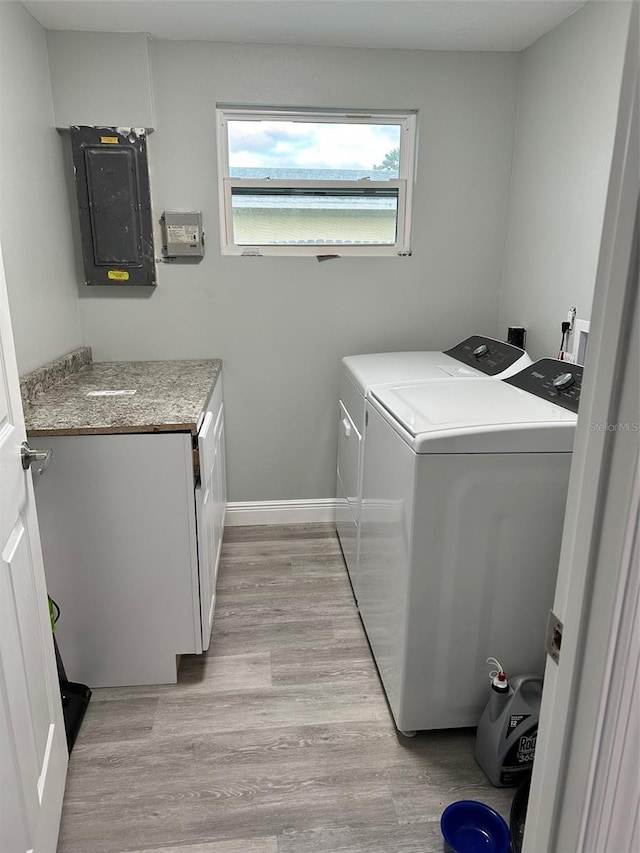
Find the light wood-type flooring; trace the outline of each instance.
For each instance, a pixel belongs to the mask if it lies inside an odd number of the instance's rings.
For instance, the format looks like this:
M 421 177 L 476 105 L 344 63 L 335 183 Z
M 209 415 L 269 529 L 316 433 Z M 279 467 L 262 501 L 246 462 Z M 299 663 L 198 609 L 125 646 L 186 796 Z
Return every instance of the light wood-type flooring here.
M 178 685 L 95 690 L 70 762 L 58 853 L 308 853 L 442 853 L 439 817 L 446 805 L 458 799 L 478 799 L 496 808 L 507 819 L 513 791 L 493 789 L 473 761 L 473 730 L 420 733 L 413 739 L 401 737 L 395 730 L 353 599 L 336 534 L 331 525 L 299 525 L 226 529 L 212 641 L 207 655 L 183 657 Z

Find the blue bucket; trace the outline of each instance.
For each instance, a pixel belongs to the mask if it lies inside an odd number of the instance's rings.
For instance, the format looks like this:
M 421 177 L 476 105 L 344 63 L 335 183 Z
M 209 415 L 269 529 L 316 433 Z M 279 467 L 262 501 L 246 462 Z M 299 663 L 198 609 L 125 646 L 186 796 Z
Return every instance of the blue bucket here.
M 476 801 L 465 800 L 452 803 L 446 808 L 441 817 L 441 830 L 448 849 L 456 853 L 509 853 L 510 845 L 510 833 L 507 823 L 498 813 L 488 806 Z

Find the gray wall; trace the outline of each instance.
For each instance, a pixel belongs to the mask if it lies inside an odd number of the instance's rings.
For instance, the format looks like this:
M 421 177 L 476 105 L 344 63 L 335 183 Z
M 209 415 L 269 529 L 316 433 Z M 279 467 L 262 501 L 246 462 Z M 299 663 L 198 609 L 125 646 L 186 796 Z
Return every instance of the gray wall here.
M 98 288 L 81 288 L 81 312 L 84 334 L 98 360 L 203 357 L 224 358 L 230 500 L 322 499 L 334 495 L 337 383 L 340 359 L 344 354 L 382 350 L 443 348 L 475 330 L 495 333 L 502 266 L 517 94 L 519 56 L 496 54 L 282 47 L 158 41 L 150 43 L 157 130 L 149 139 L 155 218 L 165 209 L 203 209 L 208 254 L 200 265 L 160 265 L 158 289 L 151 295 Z M 241 258 L 220 256 L 214 111 L 215 102 L 419 109 L 419 144 L 412 259 L 343 259 L 319 263 L 313 258 Z
M 45 32 L 20 4 L 0 2 L 0 183 L 2 190 L 0 209 L 0 232 L 19 371 L 25 373 L 80 345 L 82 338 L 78 306 L 78 289 L 71 233 L 70 212 L 61 163 L 61 140 L 54 128 L 52 101 Z
M 509 325 L 518 324 L 528 326 L 527 348 L 532 357 L 555 356 L 560 342 L 560 326 L 570 306 L 575 305 L 582 320 L 590 317 L 610 167 L 630 8 L 627 2 L 591 2 L 523 53 L 513 174 L 499 328 L 502 336 Z

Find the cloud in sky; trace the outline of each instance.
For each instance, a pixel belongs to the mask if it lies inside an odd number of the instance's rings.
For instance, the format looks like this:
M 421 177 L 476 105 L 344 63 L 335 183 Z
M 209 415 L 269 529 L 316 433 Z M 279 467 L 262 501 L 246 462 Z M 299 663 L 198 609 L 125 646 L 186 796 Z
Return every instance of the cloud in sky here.
M 313 169 L 354 169 L 371 170 L 373 166 L 382 162 L 386 153 L 400 145 L 400 125 L 347 124 L 274 121 L 232 121 L 228 123 L 229 154 L 231 166 L 240 167 L 306 168 Z

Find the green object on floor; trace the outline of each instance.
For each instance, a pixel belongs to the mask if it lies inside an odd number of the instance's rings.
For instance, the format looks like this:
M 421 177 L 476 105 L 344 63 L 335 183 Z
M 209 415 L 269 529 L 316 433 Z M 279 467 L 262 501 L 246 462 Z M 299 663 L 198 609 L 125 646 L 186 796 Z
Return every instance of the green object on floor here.
M 55 615 L 53 602 L 50 596 L 48 596 L 48 600 L 49 612 L 52 630 L 55 634 L 56 629 L 55 625 L 56 621 L 56 615 Z

